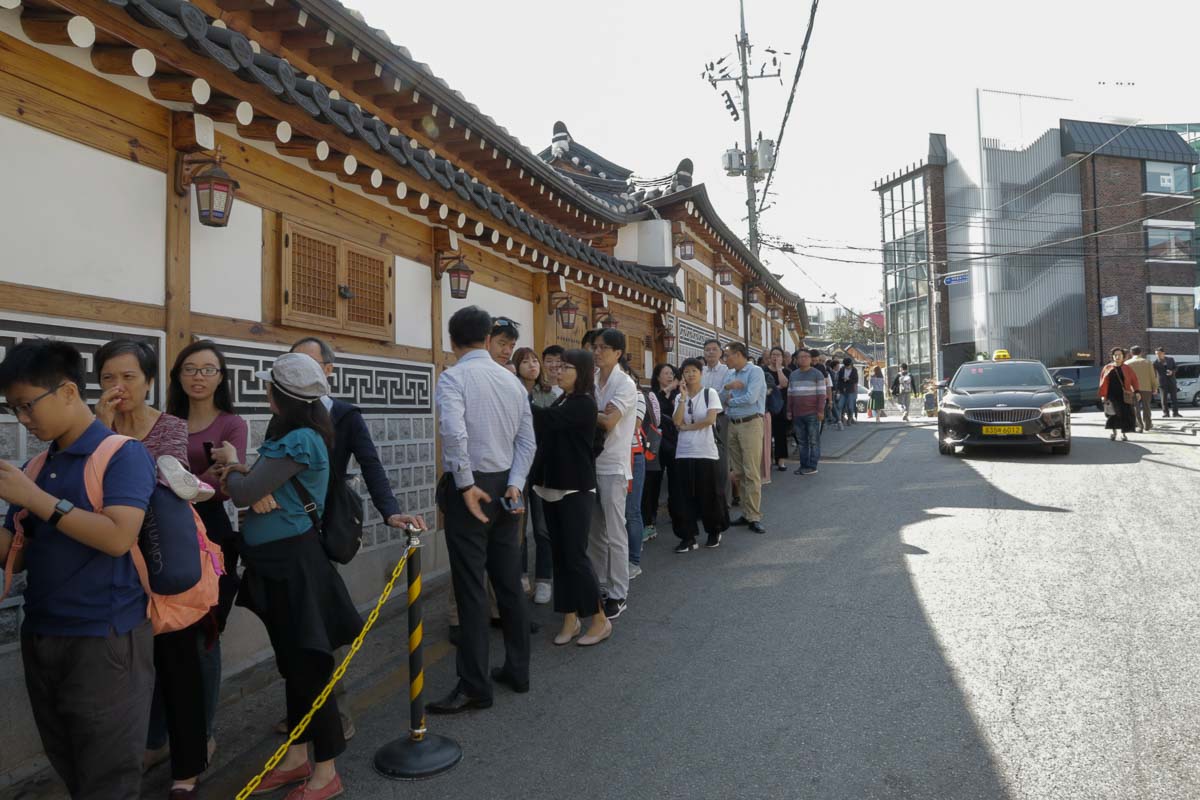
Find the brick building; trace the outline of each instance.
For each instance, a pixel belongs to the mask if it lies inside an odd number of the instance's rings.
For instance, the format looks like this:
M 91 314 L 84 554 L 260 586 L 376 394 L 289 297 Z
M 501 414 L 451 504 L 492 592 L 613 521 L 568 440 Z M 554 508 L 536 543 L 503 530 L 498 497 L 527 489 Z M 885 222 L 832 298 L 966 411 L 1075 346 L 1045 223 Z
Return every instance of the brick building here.
M 1197 274 L 1193 243 L 1196 215 L 1191 172 L 1200 157 L 1176 131 L 1117 124 L 1059 119 L 1057 125 L 1018 145 L 986 137 L 970 144 L 979 162 L 966 164 L 947 148 L 944 135 L 931 134 L 928 157 L 875 183 L 874 189 L 880 196 L 889 371 L 907 361 L 917 374 L 948 377 L 962 362 L 1003 347 L 1015 357 L 1038 358 L 1049 366 L 1079 363 L 1101 364 L 1112 346 L 1166 347 L 1172 355 L 1197 355 Z

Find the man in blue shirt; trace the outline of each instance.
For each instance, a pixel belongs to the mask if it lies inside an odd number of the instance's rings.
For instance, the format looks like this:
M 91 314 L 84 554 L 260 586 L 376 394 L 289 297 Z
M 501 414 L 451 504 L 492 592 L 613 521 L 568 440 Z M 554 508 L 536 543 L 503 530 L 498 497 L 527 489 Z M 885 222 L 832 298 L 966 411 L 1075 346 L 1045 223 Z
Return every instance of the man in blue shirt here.
M 753 533 L 766 533 L 761 521 L 761 476 L 764 441 L 764 420 L 766 396 L 766 382 L 763 370 L 751 361 L 745 343 L 732 342 L 726 345 L 726 362 L 730 369 L 726 377 L 722 401 L 730 421 L 728 451 L 730 470 L 737 478 L 744 514 L 731 524 L 748 526 Z
M 103 477 L 103 509 L 94 509 L 85 491 L 84 468 L 89 457 L 112 432 L 95 420 L 83 397 L 84 375 L 82 355 L 67 343 L 31 339 L 12 348 L 0 366 L 0 390 L 7 404 L 1 413 L 14 415 L 30 434 L 51 445 L 36 483 L 14 465 L 0 461 L 0 498 L 10 504 L 4 528 L 0 530 L 0 560 L 15 558 L 14 569 L 27 571 L 21 646 L 28 695 L 47 758 L 62 778 L 74 800 L 136 800 L 140 795 L 142 764 L 154 681 L 153 634 L 147 615 L 147 600 L 129 554 L 136 543 L 156 478 L 155 466 L 141 442 L 127 442 L 113 457 Z M 23 547 L 14 537 L 17 516 L 22 513 Z

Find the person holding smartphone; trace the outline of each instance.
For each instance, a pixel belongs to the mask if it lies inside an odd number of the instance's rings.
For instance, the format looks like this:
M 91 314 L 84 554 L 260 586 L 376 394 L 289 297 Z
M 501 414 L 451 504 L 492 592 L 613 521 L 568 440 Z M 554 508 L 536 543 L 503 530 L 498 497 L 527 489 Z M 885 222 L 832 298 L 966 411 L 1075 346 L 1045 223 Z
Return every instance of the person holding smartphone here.
M 521 584 L 519 513 L 522 493 L 536 451 L 532 414 L 524 385 L 488 354 L 496 322 L 481 308 L 472 305 L 455 312 L 447 325 L 456 363 L 439 376 L 435 396 L 445 471 L 437 490 L 439 508 L 443 516 L 460 628 L 457 659 L 458 684 L 443 698 L 428 705 L 427 710 L 435 714 L 454 714 L 492 706 L 492 680 L 502 682 L 518 693 L 528 692 L 530 641 L 529 610 Z M 504 637 L 505 663 L 489 673 L 488 608 L 485 578 L 490 578 L 496 597 Z

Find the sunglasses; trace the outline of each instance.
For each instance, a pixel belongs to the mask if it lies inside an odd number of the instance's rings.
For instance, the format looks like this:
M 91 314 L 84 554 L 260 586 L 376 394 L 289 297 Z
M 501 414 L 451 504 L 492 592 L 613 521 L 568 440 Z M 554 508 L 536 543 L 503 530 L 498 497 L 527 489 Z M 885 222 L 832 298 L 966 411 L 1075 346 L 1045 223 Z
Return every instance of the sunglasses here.
M 516 322 L 506 317 L 495 317 L 492 322 L 494 329 L 500 329 L 507 328 L 515 331 L 519 330 L 519 324 Z

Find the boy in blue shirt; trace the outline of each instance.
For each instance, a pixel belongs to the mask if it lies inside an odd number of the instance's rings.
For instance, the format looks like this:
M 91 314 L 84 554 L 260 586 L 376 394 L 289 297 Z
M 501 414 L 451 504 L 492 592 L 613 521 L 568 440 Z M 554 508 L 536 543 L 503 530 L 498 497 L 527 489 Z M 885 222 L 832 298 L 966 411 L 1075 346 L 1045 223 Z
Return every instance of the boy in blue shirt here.
M 87 496 L 83 471 L 88 458 L 111 431 L 96 420 L 84 399 L 83 356 L 67 343 L 31 339 L 12 348 L 0 366 L 0 391 L 6 402 L 0 413 L 14 415 L 30 434 L 51 445 L 36 483 L 15 466 L 0 460 L 0 498 L 10 505 L 0 537 L 0 563 L 14 555 L 16 570 L 27 570 L 21 645 L 27 691 L 45 752 L 74 799 L 135 800 L 140 794 L 142 764 L 154 678 L 152 628 L 147 616 L 147 600 L 128 552 L 136 545 L 156 477 L 155 466 L 141 442 L 127 442 L 113 457 L 103 477 L 103 510 L 95 512 Z M 13 552 L 15 516 L 23 510 L 24 547 Z

